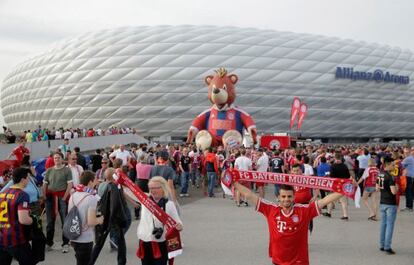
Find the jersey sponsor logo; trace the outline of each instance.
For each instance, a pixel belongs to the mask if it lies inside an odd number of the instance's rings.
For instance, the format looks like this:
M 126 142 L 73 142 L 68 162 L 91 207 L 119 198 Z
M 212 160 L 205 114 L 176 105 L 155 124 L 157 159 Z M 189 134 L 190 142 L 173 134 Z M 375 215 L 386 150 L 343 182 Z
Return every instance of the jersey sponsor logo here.
M 228 119 L 230 120 L 234 120 L 235 116 L 234 112 L 229 112 L 228 115 Z
M 212 124 L 212 128 L 216 130 L 231 130 L 232 128 L 232 123 L 231 121 L 221 120 L 213 120 Z
M 287 222 L 281 221 L 277 221 L 277 230 L 280 232 L 284 232 L 282 231 L 286 230 Z

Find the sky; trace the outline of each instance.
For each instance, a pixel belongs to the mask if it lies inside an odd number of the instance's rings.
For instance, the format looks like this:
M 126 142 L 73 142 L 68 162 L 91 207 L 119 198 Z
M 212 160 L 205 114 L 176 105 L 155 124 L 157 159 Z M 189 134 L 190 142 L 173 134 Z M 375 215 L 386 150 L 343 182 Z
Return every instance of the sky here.
M 236 1 L 222 0 L 66 0 L 0 0 L 0 88 L 5 77 L 18 64 L 33 56 L 48 50 L 57 41 L 89 31 L 127 26 L 176 25 L 207 25 L 247 27 L 314 34 L 396 46 L 414 51 L 414 40 L 411 36 L 414 21 L 413 17 L 414 1 L 410 0 L 345 0 L 240 0 Z M 5 123 L 0 111 L 0 127 Z

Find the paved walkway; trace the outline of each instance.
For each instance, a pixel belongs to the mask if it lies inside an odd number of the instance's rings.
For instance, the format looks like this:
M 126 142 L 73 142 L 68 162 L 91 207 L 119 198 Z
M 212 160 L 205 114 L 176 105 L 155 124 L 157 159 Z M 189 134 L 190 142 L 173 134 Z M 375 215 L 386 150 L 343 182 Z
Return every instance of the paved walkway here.
M 184 228 L 182 235 L 184 243 L 184 254 L 176 259 L 175 265 L 204 265 L 233 264 L 241 265 L 272 264 L 267 255 L 268 245 L 267 225 L 263 217 L 254 211 L 253 207 L 237 208 L 230 199 L 223 199 L 219 193 L 217 198 L 204 198 L 199 191 L 190 198 L 185 198 L 181 209 Z M 332 265 L 345 265 L 354 264 L 377 265 L 381 264 L 394 265 L 408 265 L 414 264 L 414 214 L 402 212 L 398 214 L 394 235 L 393 249 L 398 253 L 392 256 L 388 256 L 378 250 L 379 227 L 380 222 L 372 222 L 367 220 L 367 211 L 364 207 L 356 210 L 351 204 L 350 209 L 350 218 L 348 222 L 340 220 L 340 206 L 335 210 L 331 219 L 322 216 L 315 219 L 314 231 L 309 240 L 311 264 Z M 128 264 L 141 264 L 135 255 L 137 245 L 136 232 L 138 222 L 134 221 L 127 235 L 127 242 Z M 75 264 L 74 252 L 72 248 L 68 254 L 63 254 L 59 251 L 48 252 L 44 265 Z M 116 264 L 116 253 L 109 253 L 109 247 L 105 246 L 96 264 L 101 265 Z

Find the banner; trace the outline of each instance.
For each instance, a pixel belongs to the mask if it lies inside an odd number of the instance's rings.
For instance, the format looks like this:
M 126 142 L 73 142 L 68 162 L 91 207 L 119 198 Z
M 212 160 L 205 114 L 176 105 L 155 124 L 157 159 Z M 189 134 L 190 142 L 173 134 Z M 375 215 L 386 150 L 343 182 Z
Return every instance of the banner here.
M 299 113 L 301 103 L 299 98 L 298 97 L 294 97 L 292 104 L 290 120 L 290 124 L 289 129 L 291 130 L 297 117 Z
M 182 254 L 182 246 L 179 231 L 175 228 L 177 224 L 175 220 L 171 217 L 160 207 L 152 200 L 134 183 L 128 178 L 128 176 L 119 169 L 117 169 L 116 173 L 118 177 L 117 183 L 123 186 L 125 191 L 134 198 L 135 198 L 153 214 L 159 221 L 165 225 L 166 232 L 166 239 L 169 259 L 173 258 L 181 254 Z
M 274 184 L 284 184 L 309 188 L 326 190 L 340 193 L 350 198 L 355 200 L 355 204 L 358 209 L 360 207 L 359 202 L 361 196 L 359 187 L 354 185 L 352 179 L 344 179 L 324 177 L 311 176 L 277 173 L 267 172 L 245 171 L 241 171 L 234 169 L 226 171 L 222 180 L 223 185 L 230 187 L 233 181 L 247 181 Z
M 306 115 L 307 115 L 308 107 L 305 103 L 301 103 L 300 105 L 299 116 L 298 124 L 297 125 L 297 129 L 300 130 L 302 124 L 304 119 L 305 119 Z

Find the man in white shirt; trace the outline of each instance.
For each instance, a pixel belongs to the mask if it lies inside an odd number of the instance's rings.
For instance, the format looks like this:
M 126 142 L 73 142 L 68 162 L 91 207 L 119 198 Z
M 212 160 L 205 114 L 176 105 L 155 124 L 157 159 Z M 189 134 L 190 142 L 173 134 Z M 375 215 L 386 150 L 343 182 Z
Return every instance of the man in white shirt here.
M 55 139 L 58 140 L 62 139 L 62 135 L 60 130 L 59 129 L 55 131 Z
M 64 133 L 64 139 L 71 139 L 72 138 L 72 134 L 68 128 Z
M 83 166 L 78 165 L 77 162 L 77 157 L 76 153 L 72 153 L 69 158 L 68 161 L 68 168 L 71 170 L 72 174 L 73 186 L 75 187 L 80 184 L 80 177 L 83 171 L 84 171 L 82 167 Z
M 237 157 L 235 161 L 235 168 L 239 170 L 251 170 L 252 168 L 252 162 L 250 158 L 246 157 L 246 151 L 247 150 L 243 149 L 241 151 L 241 156 Z M 239 208 L 241 204 L 244 204 L 247 208 L 248 204 L 247 201 L 244 197 L 242 201 L 240 197 L 240 193 L 237 189 L 235 192 L 235 198 L 236 204 Z M 249 183 L 240 183 L 244 185 L 249 185 Z
M 309 156 L 304 156 L 304 175 L 308 176 L 312 176 L 314 175 L 314 171 L 312 167 L 309 163 L 310 163 L 310 160 Z
M 359 179 L 363 174 L 366 168 L 368 168 L 368 162 L 371 157 L 369 153 L 368 149 L 364 148 L 363 153 L 358 156 L 357 159 L 359 163 L 359 168 L 358 173 L 356 177 L 356 180 L 360 180 Z
M 260 148 L 258 151 L 259 158 L 257 161 L 257 172 L 267 172 L 269 167 L 269 159 L 266 153 Z M 258 190 L 260 199 L 261 198 L 264 198 L 265 192 L 264 187 L 264 183 L 256 183 L 256 186 Z
M 102 136 L 102 130 L 99 126 L 97 130 L 96 128 L 96 132 L 98 136 Z
M 109 158 L 110 158 L 112 162 L 116 159 L 118 158 L 122 160 L 123 162 L 122 164 L 123 166 L 128 165 L 131 158 L 131 155 L 129 151 L 125 150 L 125 145 L 123 144 L 121 144 L 119 149 L 116 150 L 110 154 Z

